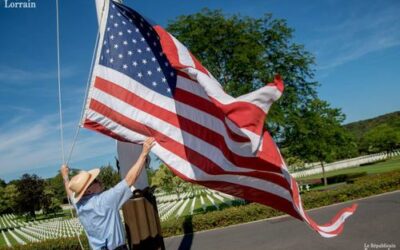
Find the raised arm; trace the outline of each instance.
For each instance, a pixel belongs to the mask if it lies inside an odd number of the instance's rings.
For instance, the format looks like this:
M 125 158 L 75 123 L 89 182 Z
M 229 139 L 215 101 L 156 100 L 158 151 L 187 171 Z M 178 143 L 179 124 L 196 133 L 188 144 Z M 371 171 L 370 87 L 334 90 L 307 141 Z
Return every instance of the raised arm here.
M 125 177 L 126 183 L 130 186 L 134 184 L 138 177 L 141 171 L 145 164 L 146 158 L 154 144 L 154 138 L 150 137 L 148 138 L 147 138 L 143 144 L 143 147 L 142 152 L 136 162 L 130 169 Z
M 68 186 L 69 186 L 69 170 L 68 166 L 64 165 L 62 165 L 60 169 L 61 174 L 63 179 L 65 190 L 67 194 L 68 197 L 71 198 L 73 194 L 71 190 L 70 190 Z

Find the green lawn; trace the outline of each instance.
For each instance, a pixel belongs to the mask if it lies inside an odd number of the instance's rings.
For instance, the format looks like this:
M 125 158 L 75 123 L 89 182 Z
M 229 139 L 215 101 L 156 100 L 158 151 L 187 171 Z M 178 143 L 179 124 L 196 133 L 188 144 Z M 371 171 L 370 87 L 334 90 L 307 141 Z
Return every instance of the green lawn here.
M 382 162 L 365 166 L 356 167 L 344 169 L 328 172 L 326 174 L 327 177 L 333 176 L 341 174 L 345 174 L 361 172 L 367 172 L 367 174 L 375 174 L 380 173 L 387 172 L 400 169 L 400 157 L 396 157 L 389 160 Z M 301 178 L 296 179 L 298 180 L 305 180 L 322 178 L 322 174 L 315 174 L 317 175 L 312 175 Z
M 9 232 L 7 232 L 5 233 L 8 239 L 11 244 L 11 245 L 15 245 L 19 244 Z
M 4 238 L 1 232 L 0 234 L 0 247 L 5 246 L 6 246 L 6 243 Z

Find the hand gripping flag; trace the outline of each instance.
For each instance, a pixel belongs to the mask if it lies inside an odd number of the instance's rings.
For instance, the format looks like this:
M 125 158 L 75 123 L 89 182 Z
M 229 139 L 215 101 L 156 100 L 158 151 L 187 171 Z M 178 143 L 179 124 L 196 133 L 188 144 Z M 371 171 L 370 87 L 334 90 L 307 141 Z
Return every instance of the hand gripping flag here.
M 82 123 L 84 127 L 94 130 L 121 141 L 140 143 L 147 137 L 151 136 L 155 138 L 157 143 L 152 150 L 174 173 L 184 180 L 198 184 L 277 209 L 305 222 L 323 237 L 333 237 L 341 233 L 345 219 L 354 213 L 356 205 L 344 209 L 329 223 L 323 226 L 317 225 L 304 211 L 296 181 L 289 173 L 277 147 L 269 134 L 264 128 L 264 121 L 270 106 L 281 96 L 284 86 L 279 76 L 274 81 L 251 93 L 235 98 L 225 93 L 219 83 L 197 59 L 175 38 L 158 25 L 153 25 L 147 20 L 135 11 L 121 4 L 111 1 L 106 7 L 100 26 L 100 39 L 92 79 Z

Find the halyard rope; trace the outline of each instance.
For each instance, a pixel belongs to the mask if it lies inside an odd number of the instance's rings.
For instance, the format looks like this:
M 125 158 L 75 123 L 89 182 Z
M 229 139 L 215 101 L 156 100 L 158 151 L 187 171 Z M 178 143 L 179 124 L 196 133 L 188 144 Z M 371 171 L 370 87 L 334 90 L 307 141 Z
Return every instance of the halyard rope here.
M 84 112 L 85 101 L 87 97 L 89 88 L 90 81 L 94 63 L 95 54 L 96 54 L 99 36 L 99 31 L 97 34 L 94 51 L 93 52 L 89 74 L 87 81 L 85 93 L 82 108 L 80 117 L 78 125 L 76 129 L 72 144 L 68 156 L 67 160 L 65 160 L 64 141 L 63 121 L 62 106 L 61 81 L 60 58 L 60 34 L 59 29 L 60 31 L 59 24 L 59 2 L 60 1 L 56 0 L 56 27 L 57 59 L 57 71 L 58 93 L 58 103 L 59 113 L 60 127 L 59 125 L 60 133 L 61 153 L 62 163 L 67 165 L 71 158 L 77 139 L 80 129 L 80 122 L 82 119 Z M 75 227 L 74 231 L 78 239 L 81 249 L 84 250 L 84 248 L 80 238 L 80 234 Z M 72 206 L 69 195 L 67 195 L 68 202 L 70 206 Z M 71 217 L 74 218 L 74 214 L 71 208 Z

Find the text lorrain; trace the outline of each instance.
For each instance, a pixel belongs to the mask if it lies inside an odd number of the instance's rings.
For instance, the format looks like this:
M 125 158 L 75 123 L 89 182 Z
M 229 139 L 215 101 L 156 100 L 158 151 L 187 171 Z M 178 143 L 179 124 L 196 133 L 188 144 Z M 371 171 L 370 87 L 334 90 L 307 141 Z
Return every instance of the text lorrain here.
M 36 8 L 36 2 L 30 0 L 20 1 L 14 0 L 16 1 L 10 0 L 4 0 L 4 6 L 5 8 L 16 9 L 34 8 Z

